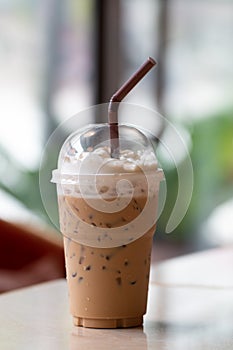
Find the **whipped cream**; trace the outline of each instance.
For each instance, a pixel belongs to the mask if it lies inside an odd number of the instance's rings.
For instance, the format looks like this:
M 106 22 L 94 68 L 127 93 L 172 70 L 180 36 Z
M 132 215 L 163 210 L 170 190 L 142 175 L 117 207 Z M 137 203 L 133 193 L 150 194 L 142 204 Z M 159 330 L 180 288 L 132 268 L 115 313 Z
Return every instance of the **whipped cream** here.
M 88 152 L 84 152 L 73 154 L 67 154 L 64 159 L 59 162 L 59 170 L 61 174 L 99 174 L 130 173 L 154 170 L 157 170 L 158 164 L 156 157 L 154 153 L 151 149 L 140 150 L 134 151 L 126 149 L 119 152 L 119 159 L 111 158 L 110 151 L 109 147 L 100 147 L 92 151 Z

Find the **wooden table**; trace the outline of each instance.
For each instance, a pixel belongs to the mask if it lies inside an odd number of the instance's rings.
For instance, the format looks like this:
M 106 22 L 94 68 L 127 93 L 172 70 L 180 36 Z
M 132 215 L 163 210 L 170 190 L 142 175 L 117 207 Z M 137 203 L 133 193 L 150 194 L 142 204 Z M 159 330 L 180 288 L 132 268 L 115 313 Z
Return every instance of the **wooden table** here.
M 152 269 L 149 292 L 148 311 L 144 320 L 144 326 L 140 328 L 107 330 L 89 329 L 74 327 L 69 314 L 66 281 L 61 279 L 12 292 L 0 295 L 0 349 L 7 350 L 50 350 L 57 349 L 82 350 L 93 349 L 97 350 L 114 349 L 121 350 L 126 349 L 183 350 L 233 350 L 233 248 L 227 248 L 187 256 L 167 261 Z

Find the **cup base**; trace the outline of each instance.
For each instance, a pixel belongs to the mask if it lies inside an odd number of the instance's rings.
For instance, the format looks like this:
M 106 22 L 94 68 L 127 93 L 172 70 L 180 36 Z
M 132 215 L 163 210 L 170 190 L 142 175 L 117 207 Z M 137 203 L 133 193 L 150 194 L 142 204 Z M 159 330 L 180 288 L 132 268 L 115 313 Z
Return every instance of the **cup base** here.
M 73 317 L 73 322 L 75 326 L 79 326 L 87 328 L 127 328 L 141 326 L 143 323 L 143 316 L 139 317 L 130 318 L 114 319 L 97 319 L 91 318 Z

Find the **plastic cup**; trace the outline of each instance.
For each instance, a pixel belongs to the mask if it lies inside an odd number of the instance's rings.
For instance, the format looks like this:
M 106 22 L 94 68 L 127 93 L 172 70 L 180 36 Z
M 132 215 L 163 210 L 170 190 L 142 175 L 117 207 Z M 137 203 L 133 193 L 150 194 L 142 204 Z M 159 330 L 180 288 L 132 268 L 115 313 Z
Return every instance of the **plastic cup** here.
M 88 126 L 71 135 L 65 142 L 60 152 L 58 164 L 58 169 L 54 170 L 52 181 L 57 184 L 57 188 L 60 224 L 60 228 L 64 238 L 65 257 L 71 314 L 75 325 L 94 328 L 111 328 L 140 326 L 143 322 L 143 316 L 146 312 L 151 252 L 156 223 L 159 187 L 160 182 L 163 178 L 163 171 L 158 169 L 156 159 L 152 145 L 145 135 L 133 127 L 119 124 L 119 159 L 110 158 L 109 127 L 106 123 Z

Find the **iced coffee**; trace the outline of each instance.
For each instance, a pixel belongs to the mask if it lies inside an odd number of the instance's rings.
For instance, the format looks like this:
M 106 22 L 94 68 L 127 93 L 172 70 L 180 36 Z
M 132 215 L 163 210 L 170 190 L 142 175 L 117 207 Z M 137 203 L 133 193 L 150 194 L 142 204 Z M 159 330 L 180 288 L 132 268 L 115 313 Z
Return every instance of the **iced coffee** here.
M 105 130 L 108 125 L 89 127 L 68 139 L 61 151 L 58 168 L 53 174 L 53 181 L 57 183 L 60 224 L 61 231 L 64 237 L 67 278 L 69 288 L 70 308 L 75 325 L 87 327 L 104 328 L 129 327 L 141 325 L 146 311 L 151 252 L 153 237 L 155 231 L 159 186 L 163 173 L 158 167 L 153 148 L 144 134 L 129 126 L 119 126 L 121 147 L 118 159 L 111 158 L 109 142 L 103 138 L 94 142 L 92 146 L 87 147 L 83 146 L 83 136 L 94 133 L 98 128 Z M 137 135 L 132 142 L 128 137 L 133 133 Z

